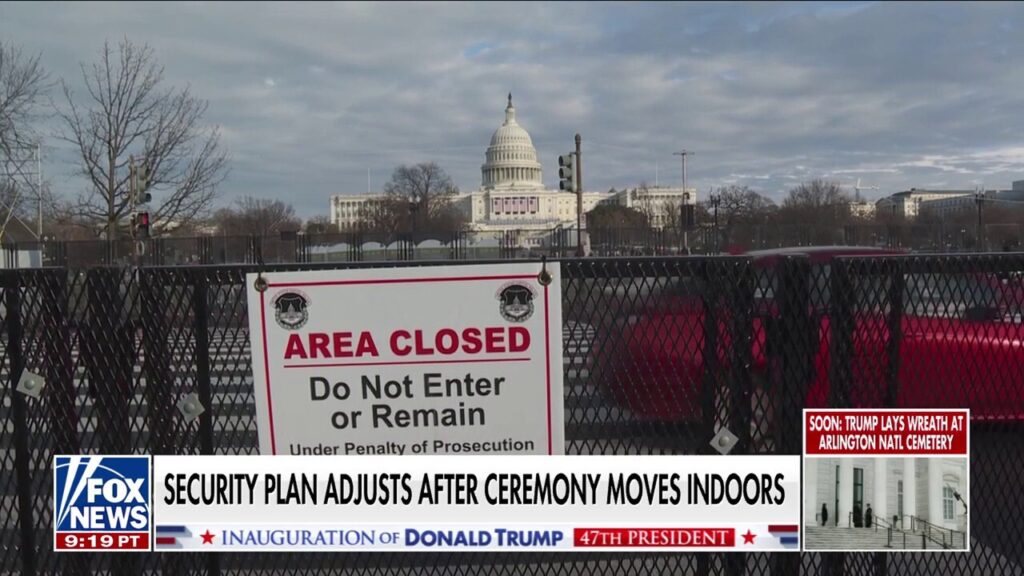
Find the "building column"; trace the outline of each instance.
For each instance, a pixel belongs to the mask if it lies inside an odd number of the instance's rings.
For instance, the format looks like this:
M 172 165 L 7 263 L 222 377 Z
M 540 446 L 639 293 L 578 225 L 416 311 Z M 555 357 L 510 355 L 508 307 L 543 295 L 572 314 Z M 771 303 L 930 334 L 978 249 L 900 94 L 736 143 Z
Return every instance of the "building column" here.
M 942 463 L 940 458 L 928 458 L 928 479 L 927 484 L 928 522 L 941 526 L 943 525 L 942 504 Z
M 822 461 L 821 459 L 807 459 L 806 462 L 804 483 L 805 497 L 804 509 L 805 525 L 820 525 L 820 518 L 816 520 L 816 514 L 820 514 L 821 504 L 818 500 L 817 486 L 818 470 Z
M 904 515 L 901 519 L 907 530 L 912 527 L 910 522 L 908 516 L 917 516 L 916 503 L 916 484 L 915 459 L 911 457 L 905 457 L 903 463 Z
M 888 514 L 887 501 L 887 465 L 888 459 L 884 458 L 874 458 L 874 493 L 872 505 L 873 514 L 875 518 L 884 518 L 887 522 L 891 522 L 891 515 Z
M 839 470 L 839 487 L 838 500 L 837 521 L 836 525 L 842 527 L 853 527 L 852 520 L 850 515 L 853 509 L 853 458 L 841 458 Z

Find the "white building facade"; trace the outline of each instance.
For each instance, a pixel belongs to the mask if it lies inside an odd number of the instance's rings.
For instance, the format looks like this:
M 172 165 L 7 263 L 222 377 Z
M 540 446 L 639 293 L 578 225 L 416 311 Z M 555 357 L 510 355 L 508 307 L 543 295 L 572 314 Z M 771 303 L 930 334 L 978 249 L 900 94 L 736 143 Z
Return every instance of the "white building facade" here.
M 828 526 L 852 527 L 851 513 L 857 505 L 863 514 L 870 504 L 873 516 L 892 523 L 895 515 L 900 526 L 910 530 L 912 517 L 946 528 L 962 531 L 967 529 L 967 511 L 957 499 L 957 493 L 967 502 L 968 488 L 967 462 L 965 458 L 809 458 L 805 467 L 804 489 L 805 493 L 804 505 L 805 524 L 821 526 L 822 503 L 826 506 L 828 514 Z
M 493 132 L 481 169 L 481 184 L 478 189 L 459 193 L 454 199 L 454 204 L 466 217 L 471 231 L 495 231 L 518 230 L 548 231 L 558 227 L 575 228 L 577 219 L 577 194 L 544 188 L 543 179 L 543 168 L 529 134 L 518 122 L 510 93 L 506 106 L 504 122 Z M 362 206 L 380 198 L 380 194 L 336 195 L 331 197 L 331 221 L 343 230 L 353 228 L 358 224 Z M 582 197 L 582 210 L 584 214 L 601 203 L 612 202 L 632 207 L 637 202 L 624 191 L 615 193 L 601 192 L 583 192 Z M 683 201 L 684 193 L 680 188 L 652 188 L 648 192 L 656 206 L 661 207 L 670 203 L 677 205 Z M 696 203 L 696 192 L 691 189 L 688 202 Z
M 944 218 L 961 214 L 968 212 L 973 213 L 977 210 L 978 198 L 977 193 L 968 195 L 951 197 L 932 200 L 921 203 L 920 208 L 920 215 L 932 215 L 940 218 Z M 1014 181 L 1010 190 L 987 190 L 981 193 L 981 201 L 983 205 L 983 209 L 990 206 L 1000 208 L 1018 210 L 1024 209 L 1024 181 Z
M 680 224 L 682 216 L 681 211 L 681 204 L 696 205 L 697 189 L 691 188 L 684 191 L 681 187 L 648 186 L 618 191 L 610 194 L 606 202 L 612 202 L 639 211 L 647 216 L 652 227 L 657 228 L 663 228 Z
M 877 201 L 875 210 L 877 215 L 908 218 L 912 219 L 918 216 L 924 203 L 940 200 L 960 197 L 973 196 L 974 191 L 968 190 L 928 190 L 912 188 L 909 190 L 896 193 Z
M 382 199 L 384 194 L 360 194 L 356 195 L 333 195 L 330 200 L 330 221 L 342 231 L 356 229 L 363 218 L 368 204 Z

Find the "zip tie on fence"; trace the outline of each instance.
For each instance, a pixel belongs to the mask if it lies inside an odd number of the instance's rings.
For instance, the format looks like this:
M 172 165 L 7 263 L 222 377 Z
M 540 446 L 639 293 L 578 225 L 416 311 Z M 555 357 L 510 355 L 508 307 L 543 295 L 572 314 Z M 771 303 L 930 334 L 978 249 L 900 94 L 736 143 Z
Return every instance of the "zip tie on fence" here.
M 538 280 L 541 285 L 545 286 L 549 285 L 552 281 L 552 277 L 547 268 L 547 257 L 542 255 L 542 268 L 538 276 Z
M 254 288 L 259 292 L 264 292 L 268 289 L 268 284 L 266 280 L 263 276 L 263 271 L 265 264 L 262 255 L 262 250 L 256 253 L 258 268 L 257 272 L 258 276 L 254 282 Z

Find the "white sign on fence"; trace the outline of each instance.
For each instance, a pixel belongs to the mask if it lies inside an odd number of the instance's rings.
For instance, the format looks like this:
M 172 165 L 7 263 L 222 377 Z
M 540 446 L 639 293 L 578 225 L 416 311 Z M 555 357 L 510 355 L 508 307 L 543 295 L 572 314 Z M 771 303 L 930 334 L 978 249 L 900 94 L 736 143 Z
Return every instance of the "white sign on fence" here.
M 561 454 L 564 447 L 560 276 L 557 264 L 546 266 L 552 282 L 540 282 L 540 263 L 503 264 L 262 273 L 264 290 L 257 289 L 258 274 L 247 275 L 248 305 L 260 448 L 261 454 L 382 455 L 485 453 L 510 454 Z

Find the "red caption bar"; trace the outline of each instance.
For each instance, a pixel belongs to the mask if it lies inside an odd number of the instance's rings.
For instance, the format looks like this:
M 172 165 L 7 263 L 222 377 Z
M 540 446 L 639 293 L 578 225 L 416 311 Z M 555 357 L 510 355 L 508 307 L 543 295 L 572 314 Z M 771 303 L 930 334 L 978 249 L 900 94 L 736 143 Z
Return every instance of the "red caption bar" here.
M 65 531 L 56 533 L 55 548 L 61 550 L 141 550 L 146 551 L 150 550 L 149 534 L 136 532 L 110 532 L 98 533 Z
M 575 528 L 574 533 L 574 547 L 606 547 L 663 547 L 668 548 L 677 547 L 682 548 L 705 547 L 735 547 L 735 529 L 731 528 Z
M 967 455 L 969 415 L 968 410 L 932 410 L 924 411 L 867 409 L 863 410 L 808 410 L 804 411 L 805 454 L 810 455 Z

